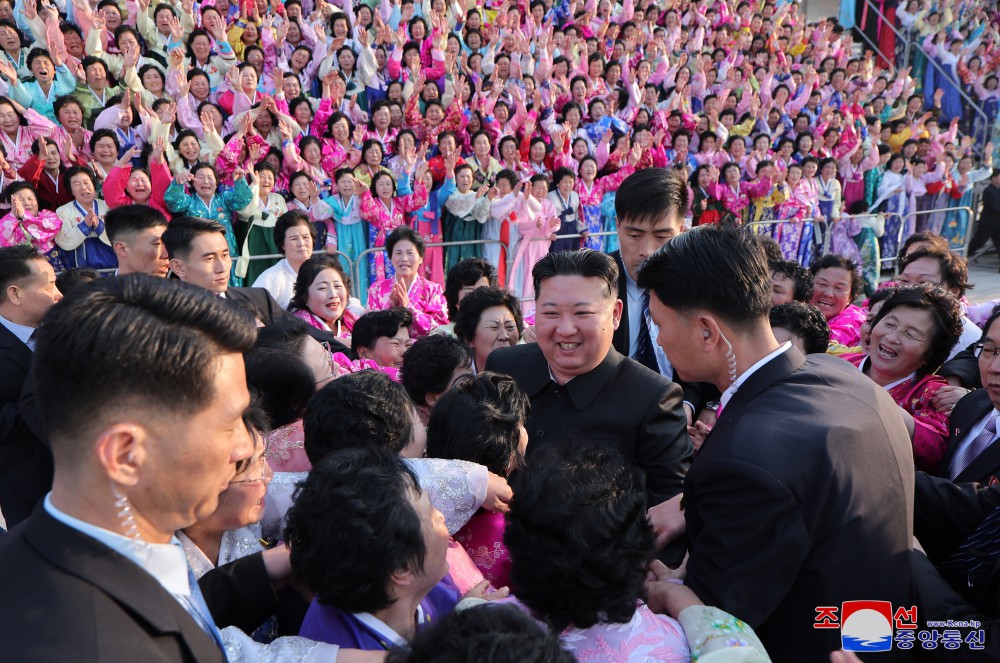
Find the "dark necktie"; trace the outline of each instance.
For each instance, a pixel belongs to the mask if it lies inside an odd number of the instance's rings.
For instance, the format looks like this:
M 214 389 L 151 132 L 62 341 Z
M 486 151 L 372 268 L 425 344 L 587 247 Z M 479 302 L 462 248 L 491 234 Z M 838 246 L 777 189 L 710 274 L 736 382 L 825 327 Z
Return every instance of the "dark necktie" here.
M 651 370 L 659 373 L 659 370 L 647 322 L 650 300 L 648 291 L 643 291 L 643 306 L 641 315 L 634 359 Z
M 992 568 L 1000 554 L 1000 506 L 989 513 L 976 529 L 940 566 L 942 573 L 955 579 L 966 583 L 969 588 L 973 588 L 987 570 Z

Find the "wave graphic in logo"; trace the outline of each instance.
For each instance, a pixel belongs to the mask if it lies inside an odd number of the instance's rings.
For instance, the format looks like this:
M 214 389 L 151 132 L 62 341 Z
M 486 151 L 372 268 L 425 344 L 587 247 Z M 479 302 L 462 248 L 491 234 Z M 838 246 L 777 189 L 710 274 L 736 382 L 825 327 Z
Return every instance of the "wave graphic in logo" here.
M 891 603 L 886 601 L 849 601 L 842 604 L 842 620 L 841 633 L 843 650 L 865 652 L 886 651 L 891 650 L 893 633 L 891 617 L 892 613 Z

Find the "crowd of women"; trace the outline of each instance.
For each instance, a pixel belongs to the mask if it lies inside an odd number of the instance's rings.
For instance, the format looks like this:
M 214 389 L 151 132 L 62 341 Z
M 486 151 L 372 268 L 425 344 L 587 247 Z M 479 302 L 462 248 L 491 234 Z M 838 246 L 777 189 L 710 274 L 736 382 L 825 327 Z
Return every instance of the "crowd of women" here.
M 989 174 L 997 92 L 998 21 L 982 2 L 912 2 L 900 13 L 945 68 L 891 61 L 857 49 L 851 33 L 831 19 L 808 23 L 796 3 L 736 0 L 643 2 L 602 0 L 363 2 L 296 0 L 133 2 L 64 2 L 16 5 L 0 0 L 0 144 L 5 213 L 0 220 L 0 244 L 33 243 L 59 270 L 74 266 L 113 270 L 116 261 L 102 223 L 107 208 L 135 202 L 223 223 L 234 260 L 232 285 L 274 283 L 275 222 L 288 211 L 304 214 L 316 230 L 312 248 L 338 255 L 360 303 L 421 298 L 462 258 L 482 257 L 499 268 L 499 282 L 521 299 L 532 299 L 530 268 L 547 251 L 585 247 L 614 251 L 614 190 L 633 170 L 661 165 L 681 170 L 691 183 L 690 223 L 754 222 L 780 244 L 784 257 L 806 265 L 828 251 L 862 264 L 868 293 L 873 293 L 880 267 L 898 256 L 899 242 L 920 229 L 943 235 L 954 249 L 965 245 L 973 187 Z M 397 271 L 385 248 L 388 235 L 406 225 L 431 247 L 404 269 L 404 286 L 378 285 Z M 963 123 L 957 100 L 958 81 L 976 92 L 988 112 L 983 124 Z M 294 274 L 302 262 L 288 258 L 279 269 Z

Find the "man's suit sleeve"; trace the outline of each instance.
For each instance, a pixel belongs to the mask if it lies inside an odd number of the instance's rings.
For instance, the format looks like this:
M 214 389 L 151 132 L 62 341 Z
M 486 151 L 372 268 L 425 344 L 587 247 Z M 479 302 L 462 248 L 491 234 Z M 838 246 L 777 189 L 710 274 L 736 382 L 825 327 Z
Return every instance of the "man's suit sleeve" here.
M 636 450 L 638 464 L 645 469 L 647 491 L 651 506 L 672 498 L 683 490 L 684 479 L 693 457 L 693 446 L 688 435 L 686 415 L 682 405 L 682 392 L 678 386 L 673 384 L 663 389 L 659 397 L 644 415 Z
M 961 380 L 963 386 L 970 389 L 977 389 L 982 387 L 978 362 L 973 353 L 974 344 L 970 344 L 967 348 L 960 352 L 952 359 L 944 363 L 938 371 L 939 375 L 943 377 L 955 377 Z
M 1000 486 L 985 488 L 973 483 L 959 484 L 918 471 L 915 476 L 914 519 L 914 534 L 933 561 L 940 562 L 970 535 L 988 514 L 1000 504 Z
M 974 650 L 964 647 L 954 650 L 947 650 L 942 647 L 932 650 L 926 650 L 922 653 L 921 660 L 948 663 L 962 663 L 989 660 L 1000 660 L 1000 620 L 991 619 L 972 606 L 943 579 L 928 558 L 921 552 L 914 550 L 911 554 L 914 583 L 920 608 L 920 620 L 973 620 L 981 622 L 981 628 L 987 632 L 985 638 L 985 650 Z
M 256 553 L 211 570 L 199 579 L 199 585 L 217 627 L 235 626 L 250 634 L 277 611 L 278 599 L 273 589 L 264 564 L 262 553 Z
M 696 498 L 699 521 L 711 524 L 701 529 L 691 543 L 686 582 L 705 604 L 717 606 L 756 628 L 772 614 L 792 586 L 810 549 L 809 533 L 801 516 L 799 504 L 787 486 L 757 466 L 741 460 L 728 459 L 713 462 L 711 466 L 699 468 L 694 485 L 690 476 L 686 495 Z

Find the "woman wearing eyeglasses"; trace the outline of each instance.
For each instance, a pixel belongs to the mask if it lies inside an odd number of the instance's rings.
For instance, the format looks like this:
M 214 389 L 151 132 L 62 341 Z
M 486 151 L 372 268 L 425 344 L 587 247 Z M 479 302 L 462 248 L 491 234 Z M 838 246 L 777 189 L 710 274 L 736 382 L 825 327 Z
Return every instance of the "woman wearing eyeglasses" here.
M 949 434 L 948 414 L 937 411 L 931 402 L 938 390 L 947 385 L 945 379 L 933 373 L 946 359 L 962 332 L 962 316 L 958 301 L 942 288 L 928 284 L 900 287 L 887 298 L 871 324 L 867 345 L 869 354 L 847 354 L 841 356 L 858 367 L 875 382 L 885 388 L 906 414 L 904 418 L 910 431 L 916 468 L 931 473 L 936 473 L 945 453 Z
M 263 550 L 259 523 L 264 514 L 267 490 L 273 474 L 265 459 L 267 427 L 266 417 L 260 409 L 252 408 L 244 417 L 244 422 L 254 441 L 255 446 L 253 456 L 237 465 L 237 473 L 219 499 L 219 505 L 215 512 L 178 533 L 190 566 L 196 577 L 200 577 L 215 567 Z

